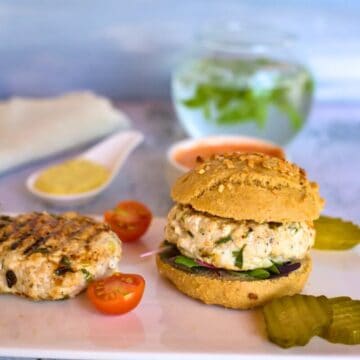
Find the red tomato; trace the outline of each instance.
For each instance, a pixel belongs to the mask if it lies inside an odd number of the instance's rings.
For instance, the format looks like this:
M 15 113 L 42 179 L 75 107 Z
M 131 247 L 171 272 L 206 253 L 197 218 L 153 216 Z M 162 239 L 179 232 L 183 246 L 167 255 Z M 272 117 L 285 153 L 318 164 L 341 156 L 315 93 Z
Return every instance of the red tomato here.
M 138 305 L 144 292 L 145 282 L 142 276 L 134 274 L 128 274 L 116 273 L 108 277 L 90 283 L 87 289 L 87 296 L 97 309 L 102 312 L 108 314 L 122 314 L 130 311 Z
M 104 215 L 105 222 L 109 224 L 111 228 L 119 237 L 124 242 L 130 242 L 138 240 L 146 232 L 150 225 L 152 218 L 152 213 L 146 206 L 139 202 L 132 200 L 120 202 L 115 209 L 106 211 Z

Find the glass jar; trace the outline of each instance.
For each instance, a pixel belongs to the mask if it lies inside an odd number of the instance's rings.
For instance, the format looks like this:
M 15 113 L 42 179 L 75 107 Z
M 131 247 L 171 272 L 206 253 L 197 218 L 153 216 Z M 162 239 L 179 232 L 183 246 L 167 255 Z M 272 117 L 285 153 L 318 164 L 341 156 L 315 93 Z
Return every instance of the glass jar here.
M 241 134 L 267 139 L 282 145 L 288 143 L 304 124 L 310 110 L 313 94 L 313 79 L 307 68 L 297 61 L 294 54 L 295 37 L 275 30 L 257 26 L 237 24 L 229 24 L 224 27 L 209 28 L 201 33 L 192 51 L 172 73 L 172 97 L 178 117 L 188 134 L 193 137 L 222 134 Z

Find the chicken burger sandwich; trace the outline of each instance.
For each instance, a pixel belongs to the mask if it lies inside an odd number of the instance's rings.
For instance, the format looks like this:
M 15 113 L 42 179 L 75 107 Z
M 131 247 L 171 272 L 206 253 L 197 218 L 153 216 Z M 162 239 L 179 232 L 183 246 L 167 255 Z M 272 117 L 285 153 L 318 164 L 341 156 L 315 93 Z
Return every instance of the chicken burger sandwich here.
M 311 270 L 311 262 L 309 251 L 314 243 L 315 233 L 313 221 L 318 218 L 324 202 L 319 196 L 317 184 L 308 180 L 303 169 L 285 160 L 257 153 L 247 154 L 234 153 L 215 157 L 202 163 L 192 170 L 178 179 L 173 188 L 171 195 L 176 204 L 170 211 L 165 231 L 165 239 L 162 252 L 157 255 L 157 265 L 160 273 L 167 278 L 182 292 L 189 296 L 210 304 L 215 304 L 231 308 L 246 309 L 261 305 L 272 299 L 301 292 Z

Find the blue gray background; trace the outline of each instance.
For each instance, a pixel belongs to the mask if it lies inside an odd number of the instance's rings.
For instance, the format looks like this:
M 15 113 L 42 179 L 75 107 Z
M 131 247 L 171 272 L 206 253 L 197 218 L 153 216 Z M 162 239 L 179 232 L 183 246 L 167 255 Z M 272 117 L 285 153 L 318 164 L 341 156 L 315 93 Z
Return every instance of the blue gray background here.
M 75 89 L 91 89 L 108 96 L 119 99 L 161 98 L 169 96 L 169 74 L 185 49 L 189 47 L 194 34 L 207 23 L 222 23 L 228 21 L 254 21 L 271 25 L 293 32 L 299 36 L 301 54 L 307 60 L 317 79 L 317 97 L 321 99 L 352 100 L 360 98 L 360 44 L 360 2 L 340 0 L 275 0 L 271 1 L 261 0 L 248 1 L 232 0 L 128 0 L 124 1 L 108 0 L 2 0 L 0 4 L 0 99 L 15 95 L 26 95 L 39 96 L 56 94 Z

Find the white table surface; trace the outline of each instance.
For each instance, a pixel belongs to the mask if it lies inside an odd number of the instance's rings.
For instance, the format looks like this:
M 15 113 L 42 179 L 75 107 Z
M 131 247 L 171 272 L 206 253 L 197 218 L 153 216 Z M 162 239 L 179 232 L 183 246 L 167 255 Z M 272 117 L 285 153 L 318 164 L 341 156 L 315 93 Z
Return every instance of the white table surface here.
M 314 108 L 310 119 L 305 128 L 287 148 L 290 158 L 307 170 L 309 177 L 319 183 L 322 196 L 326 199 L 325 213 L 335 216 L 339 216 L 360 223 L 360 104 L 318 104 Z M 145 134 L 145 141 L 130 158 L 121 173 L 107 191 L 94 201 L 76 210 L 86 213 L 102 213 L 106 209 L 112 207 L 117 200 L 128 198 L 135 198 L 148 204 L 157 216 L 164 216 L 171 205 L 165 174 L 166 163 L 165 152 L 171 143 L 185 137 L 175 118 L 171 105 L 165 102 L 140 102 L 126 103 L 118 102 L 117 105 L 131 117 L 134 126 Z M 35 170 L 46 165 L 51 161 L 62 159 L 78 152 L 79 149 L 46 160 L 27 165 L 0 176 L 0 211 L 5 212 L 19 212 L 37 210 L 60 211 L 60 209 L 45 205 L 27 193 L 24 184 L 26 177 Z

